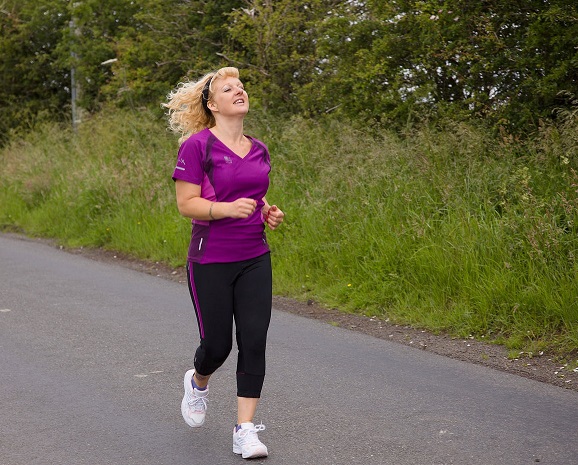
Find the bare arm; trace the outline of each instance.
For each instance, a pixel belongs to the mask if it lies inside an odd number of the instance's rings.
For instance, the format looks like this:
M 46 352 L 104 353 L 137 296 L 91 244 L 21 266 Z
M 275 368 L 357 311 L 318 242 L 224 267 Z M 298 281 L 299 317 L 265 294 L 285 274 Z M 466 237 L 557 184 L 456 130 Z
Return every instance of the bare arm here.
M 256 200 L 245 198 L 238 199 L 233 202 L 213 202 L 201 197 L 201 186 L 180 180 L 175 181 L 177 205 L 179 211 L 183 216 L 202 221 L 206 221 L 222 219 L 227 217 L 238 218 L 245 218 L 251 215 L 254 211 L 256 207 Z

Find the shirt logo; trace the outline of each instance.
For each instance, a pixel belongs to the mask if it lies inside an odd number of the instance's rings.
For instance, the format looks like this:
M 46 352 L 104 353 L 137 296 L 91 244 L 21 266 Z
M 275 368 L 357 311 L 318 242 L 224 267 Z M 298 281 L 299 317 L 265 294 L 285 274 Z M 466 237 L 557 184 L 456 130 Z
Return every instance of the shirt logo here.
M 231 164 L 233 163 L 232 159 L 228 156 L 224 156 L 224 159 L 227 164 Z
M 185 168 L 179 166 L 179 164 L 186 165 L 184 159 L 179 157 L 178 159 L 177 166 L 174 168 L 177 170 L 185 171 Z

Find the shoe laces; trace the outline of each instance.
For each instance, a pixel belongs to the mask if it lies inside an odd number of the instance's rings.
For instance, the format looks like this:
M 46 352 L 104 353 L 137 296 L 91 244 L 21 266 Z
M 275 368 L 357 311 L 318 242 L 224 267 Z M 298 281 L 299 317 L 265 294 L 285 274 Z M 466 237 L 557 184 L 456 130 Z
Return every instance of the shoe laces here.
M 189 392 L 187 398 L 187 402 L 190 408 L 194 411 L 205 411 L 207 408 L 208 399 L 205 397 L 201 397 L 195 394 L 194 389 Z
M 265 430 L 265 426 L 262 423 L 246 429 L 242 428 L 239 431 L 239 442 L 245 445 L 257 445 L 262 444 L 257 435 L 258 432 Z

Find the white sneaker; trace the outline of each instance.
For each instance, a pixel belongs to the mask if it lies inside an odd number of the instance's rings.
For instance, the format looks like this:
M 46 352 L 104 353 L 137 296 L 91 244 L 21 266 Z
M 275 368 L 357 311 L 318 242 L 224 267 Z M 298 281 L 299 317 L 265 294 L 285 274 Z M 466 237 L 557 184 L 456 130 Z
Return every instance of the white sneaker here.
M 265 426 L 261 424 L 256 426 L 253 423 L 247 422 L 241 424 L 239 429 L 237 432 L 235 427 L 233 431 L 233 452 L 236 454 L 240 454 L 244 459 L 260 457 L 268 457 L 268 452 L 267 447 L 259 440 L 257 432 L 265 430 Z
M 204 390 L 199 390 L 192 387 L 192 378 L 194 374 L 194 368 L 186 372 L 184 376 L 184 396 L 181 405 L 182 416 L 187 424 L 192 427 L 199 427 L 203 425 L 205 418 L 208 400 L 207 398 L 208 392 L 208 387 Z

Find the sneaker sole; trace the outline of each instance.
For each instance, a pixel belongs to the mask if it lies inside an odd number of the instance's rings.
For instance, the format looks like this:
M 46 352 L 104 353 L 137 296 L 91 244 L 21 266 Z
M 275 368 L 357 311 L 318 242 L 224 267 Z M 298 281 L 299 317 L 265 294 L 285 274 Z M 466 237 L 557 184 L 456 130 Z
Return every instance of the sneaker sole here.
M 266 457 L 268 456 L 268 451 L 265 451 L 255 452 L 252 454 L 244 455 L 240 447 L 234 445 L 233 448 L 233 453 L 239 455 L 241 455 L 243 459 L 253 458 Z

